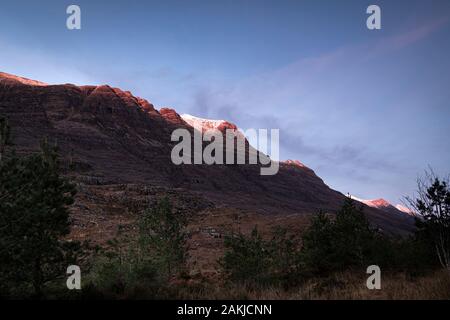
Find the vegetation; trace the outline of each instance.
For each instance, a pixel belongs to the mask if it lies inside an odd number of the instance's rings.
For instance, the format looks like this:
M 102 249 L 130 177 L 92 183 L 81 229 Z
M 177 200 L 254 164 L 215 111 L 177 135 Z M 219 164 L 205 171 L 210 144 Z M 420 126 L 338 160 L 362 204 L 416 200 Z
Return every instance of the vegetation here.
M 241 234 L 234 236 L 227 237 L 225 240 L 225 247 L 229 249 L 225 254 L 221 262 L 224 269 L 228 276 L 231 280 L 249 284 L 263 284 L 268 282 L 272 271 L 271 266 L 273 262 L 272 253 L 269 248 L 270 244 L 262 239 L 256 227 L 255 227 L 248 238 Z
M 328 216 L 323 213 L 319 213 L 313 220 L 311 226 L 306 232 L 303 238 L 302 258 L 305 269 L 314 274 L 321 274 L 333 271 L 342 271 L 351 267 L 355 267 L 364 268 L 373 263 L 377 260 L 377 249 L 379 234 L 370 225 L 363 213 L 362 208 L 357 208 L 355 203 L 351 198 L 346 198 L 342 208 L 337 214 L 334 221 Z
M 87 284 L 83 290 L 83 296 L 117 299 L 126 296 L 130 297 L 153 298 L 158 290 L 158 287 L 162 285 L 158 278 L 158 271 L 155 264 L 148 256 L 144 255 L 138 243 L 123 230 L 123 226 L 119 226 L 118 234 L 113 240 L 109 241 L 105 249 L 100 248 L 93 258 L 92 266 L 86 282 Z
M 437 259 L 443 268 L 450 272 L 450 192 L 449 179 L 441 179 L 435 175 L 433 171 L 425 172 L 425 178 L 418 179 L 418 195 L 416 199 L 406 198 L 407 201 L 414 210 L 419 213 L 422 219 L 417 219 L 416 224 L 418 229 L 416 233 L 417 239 L 428 246 L 430 252 L 434 252 Z
M 417 231 L 407 239 L 388 236 L 371 226 L 362 209 L 348 197 L 335 216 L 319 211 L 301 237 L 276 227 L 271 237 L 263 237 L 256 226 L 249 235 L 240 233 L 227 236 L 224 241 L 225 251 L 219 262 L 222 278 L 213 283 L 201 277 L 195 279 L 187 274 L 186 218 L 172 208 L 169 198 L 164 198 L 155 205 L 140 213 L 136 223 L 137 229 L 129 229 L 119 226 L 116 238 L 90 255 L 81 292 L 70 294 L 65 289 L 66 268 L 71 264 L 79 264 L 85 251 L 79 242 L 64 240 L 70 231 L 69 206 L 74 203 L 75 186 L 59 174 L 59 164 L 56 149 L 43 140 L 40 153 L 20 157 L 5 147 L 11 144 L 8 121 L 0 119 L 0 297 L 48 297 L 53 284 L 58 290 L 54 297 L 97 298 L 189 298 L 220 298 L 224 299 L 263 298 L 385 298 L 450 298 L 450 198 L 449 181 L 430 173 L 418 183 L 418 197 L 407 200 L 419 215 L 416 221 Z M 372 264 L 380 266 L 383 271 L 383 292 L 379 294 L 363 288 L 365 269 Z M 217 281 L 223 284 L 220 290 Z
M 88 280 L 88 285 L 85 291 L 87 295 L 91 295 L 112 298 L 135 297 L 156 298 L 167 292 L 170 282 L 173 278 L 181 275 L 184 270 L 187 254 L 184 227 L 184 218 L 173 210 L 168 199 L 164 198 L 153 207 L 146 210 L 141 214 L 138 221 L 138 236 L 130 236 L 130 232 L 125 232 L 120 225 L 117 237 L 108 243 L 108 249 L 99 251 L 94 260 L 94 266 Z
M 19 158 L 13 154 L 4 158 L 0 163 L 0 259 L 0 292 L 2 296 L 27 295 L 32 289 L 35 296 L 40 297 L 46 284 L 55 279 L 64 277 L 66 269 L 70 264 L 75 262 L 81 247 L 79 243 L 62 240 L 70 232 L 70 226 L 68 206 L 74 202 L 73 198 L 76 192 L 74 185 L 58 174 L 58 163 L 56 150 L 43 141 L 41 148 L 41 153 Z
M 411 277 L 410 275 L 400 272 L 382 272 L 382 290 L 368 290 L 365 284 L 367 275 L 363 273 L 356 273 L 352 271 L 339 272 L 331 274 L 327 277 L 315 277 L 307 278 L 303 282 L 289 288 L 285 288 L 278 285 L 266 286 L 250 286 L 239 283 L 232 283 L 228 285 L 217 285 L 203 280 L 199 286 L 194 285 L 179 287 L 177 291 L 171 293 L 171 299 L 186 299 L 190 300 L 197 299 L 256 299 L 273 300 L 284 299 L 288 300 L 297 299 L 305 300 L 316 299 L 350 300 L 361 299 L 405 300 L 418 300 L 437 299 L 448 300 L 450 296 L 450 275 L 440 270 L 430 272 L 425 275 Z
M 411 276 L 424 274 L 437 267 L 437 261 L 430 250 L 431 233 L 430 229 L 419 228 L 417 233 L 407 238 L 398 238 L 384 235 L 376 229 L 372 227 L 364 215 L 361 207 L 357 207 L 353 200 L 348 197 L 334 219 L 321 211 L 312 219 L 310 227 L 304 232 L 301 242 L 292 237 L 286 237 L 286 233 L 281 237 L 277 237 L 269 241 L 264 241 L 255 228 L 249 237 L 241 234 L 230 237 L 225 241 L 226 252 L 221 262 L 227 279 L 238 284 L 264 286 L 282 285 L 286 287 L 296 286 L 315 278 L 326 278 L 338 273 L 346 272 L 352 270 L 359 274 L 365 274 L 366 268 L 370 265 L 378 265 L 383 271 L 405 273 Z M 426 221 L 418 220 L 418 225 L 423 226 Z M 281 279 L 288 279 L 284 283 Z M 443 233 L 437 233 L 440 237 Z
M 145 210 L 139 221 L 139 243 L 141 251 L 143 255 L 150 256 L 160 272 L 168 279 L 180 272 L 183 268 L 187 257 L 186 250 L 186 235 L 183 230 L 185 222 L 184 217 L 175 213 L 168 199 L 166 197 L 153 208 Z

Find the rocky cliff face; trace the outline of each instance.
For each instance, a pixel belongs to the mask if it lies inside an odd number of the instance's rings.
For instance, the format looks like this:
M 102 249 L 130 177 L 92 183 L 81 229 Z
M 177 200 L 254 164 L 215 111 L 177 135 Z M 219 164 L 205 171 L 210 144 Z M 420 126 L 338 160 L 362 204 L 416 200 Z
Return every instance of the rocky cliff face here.
M 0 72 L 0 114 L 7 117 L 12 125 L 14 141 L 18 152 L 27 153 L 37 150 L 40 140 L 45 137 L 57 143 L 67 170 L 67 174 L 77 180 L 83 186 L 96 185 L 98 189 L 121 189 L 117 186 L 139 185 L 138 189 L 166 191 L 190 195 L 218 208 L 232 208 L 258 214 L 302 215 L 315 213 L 319 209 L 333 211 L 339 208 L 344 198 L 342 194 L 329 188 L 311 169 L 292 161 L 280 164 L 279 174 L 272 176 L 261 176 L 258 165 L 173 165 L 170 156 L 173 145 L 170 138 L 172 131 L 179 127 L 195 129 L 174 110 L 166 108 L 157 111 L 151 103 L 128 92 L 105 85 L 99 86 L 51 85 L 6 74 Z M 372 222 L 387 231 L 402 233 L 412 229 L 410 223 L 399 217 L 375 208 L 366 207 L 366 213 Z M 233 126 L 224 121 L 219 128 Z M 89 190 L 80 196 L 89 198 Z M 80 208 L 79 215 L 84 214 Z

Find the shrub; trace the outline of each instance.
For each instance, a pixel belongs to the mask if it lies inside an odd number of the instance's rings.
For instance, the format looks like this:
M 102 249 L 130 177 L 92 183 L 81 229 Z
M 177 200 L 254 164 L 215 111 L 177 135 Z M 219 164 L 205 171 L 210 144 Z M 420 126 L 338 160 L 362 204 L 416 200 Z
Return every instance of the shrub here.
M 168 290 L 169 280 L 183 270 L 186 257 L 184 222 L 183 217 L 175 214 L 167 198 L 165 198 L 152 208 L 144 211 L 138 220 L 139 231 L 138 236 L 123 232 L 121 225 L 115 238 L 108 242 L 107 249 L 100 250 L 94 259 L 92 271 L 89 276 L 88 286 L 84 294 L 96 297 L 113 298 L 156 298 L 164 294 Z
M 145 211 L 139 219 L 139 247 L 141 251 L 141 255 L 150 257 L 155 264 L 162 275 L 169 279 L 184 269 L 185 263 L 187 257 L 186 244 L 186 235 L 184 231 L 185 220 L 183 216 L 175 213 L 168 199 L 164 198 L 154 207 Z
M 299 263 L 298 256 L 298 244 L 293 236 L 288 236 L 286 230 L 280 227 L 276 228 L 272 239 L 268 241 L 263 240 L 256 227 L 256 225 L 249 236 L 241 234 L 230 236 L 225 239 L 225 245 L 226 251 L 220 263 L 227 278 L 234 282 L 252 286 L 258 286 L 277 285 L 282 284 L 286 286 L 294 284 L 297 280 Z
M 242 234 L 234 235 L 225 238 L 225 246 L 227 250 L 220 262 L 228 278 L 233 281 L 254 285 L 255 284 L 265 284 L 270 281 L 271 256 L 268 243 L 264 241 L 255 226 L 248 238 Z

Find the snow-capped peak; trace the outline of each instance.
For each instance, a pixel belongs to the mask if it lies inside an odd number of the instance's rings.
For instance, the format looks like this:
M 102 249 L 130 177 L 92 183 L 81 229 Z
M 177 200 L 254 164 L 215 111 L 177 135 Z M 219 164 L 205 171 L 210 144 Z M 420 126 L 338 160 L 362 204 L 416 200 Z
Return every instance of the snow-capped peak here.
M 367 200 L 361 199 L 357 197 L 353 196 L 351 196 L 351 198 L 359 202 L 361 202 L 371 207 L 378 208 L 383 207 L 387 207 L 392 206 L 389 202 L 384 199 L 380 198 L 380 199 Z
M 359 202 L 361 202 L 370 207 L 376 208 L 387 207 L 392 206 L 389 202 L 381 198 L 380 199 L 366 200 L 353 196 L 351 196 L 351 198 Z
M 399 211 L 403 213 L 407 214 L 411 216 L 415 216 L 414 212 L 408 208 L 404 206 L 399 204 L 395 205 L 395 206 L 390 203 L 384 199 L 380 198 L 380 199 L 367 200 L 361 199 L 352 195 L 351 198 L 357 201 L 365 204 L 368 206 L 379 209 L 389 212 L 397 212 Z
M 184 121 L 196 129 L 200 131 L 214 130 L 216 129 L 222 131 L 226 129 L 230 129 L 237 130 L 237 127 L 233 124 L 229 123 L 228 121 L 222 120 L 217 120 L 201 118 L 193 116 L 189 114 L 182 114 L 181 117 Z
M 304 164 L 297 160 L 293 160 L 289 159 L 285 161 L 282 162 L 288 165 L 290 165 L 298 167 L 307 167 Z

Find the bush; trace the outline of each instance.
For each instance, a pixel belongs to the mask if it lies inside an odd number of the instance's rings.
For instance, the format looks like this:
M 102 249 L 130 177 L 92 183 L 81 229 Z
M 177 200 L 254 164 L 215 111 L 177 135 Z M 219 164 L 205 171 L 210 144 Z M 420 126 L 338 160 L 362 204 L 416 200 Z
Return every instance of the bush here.
M 183 270 L 186 257 L 184 222 L 184 218 L 174 213 L 168 199 L 164 198 L 152 208 L 144 211 L 138 220 L 139 232 L 137 236 L 124 232 L 120 225 L 116 238 L 108 242 L 108 248 L 99 251 L 94 259 L 92 271 L 89 276 L 88 285 L 84 295 L 105 298 L 157 298 L 165 294 L 169 286 L 169 280 Z
M 269 241 L 264 241 L 255 226 L 248 238 L 242 234 L 226 237 L 225 242 L 226 251 L 220 262 L 226 277 L 232 281 L 251 286 L 264 286 L 277 284 L 292 285 L 297 280 L 298 270 L 298 244 L 292 236 L 288 237 L 285 229 L 280 228 L 276 228 L 273 238 Z
M 252 230 L 250 237 L 247 237 L 242 234 L 230 236 L 225 238 L 225 246 L 227 250 L 220 262 L 228 278 L 233 281 L 254 285 L 255 284 L 267 284 L 271 279 L 270 266 L 271 268 L 271 254 L 269 250 L 269 244 L 263 240 L 258 232 L 257 227 Z
M 87 280 L 87 286 L 83 287 L 83 295 L 93 295 L 97 298 L 112 298 L 116 299 L 133 297 L 146 298 L 153 298 L 161 285 L 155 265 L 148 259 L 142 259 L 139 253 L 138 247 L 133 243 L 124 242 L 123 239 L 114 239 L 108 243 L 109 248 L 101 251 L 94 257 L 92 268 Z
M 184 231 L 185 220 L 183 216 L 175 213 L 168 199 L 164 198 L 154 207 L 144 212 L 139 220 L 139 246 L 141 251 L 141 255 L 151 257 L 151 259 L 157 267 L 162 276 L 165 276 L 167 280 L 184 269 L 187 256 L 186 245 L 186 235 Z
M 287 288 L 299 284 L 302 280 L 303 276 L 301 267 L 300 252 L 300 242 L 293 234 L 289 235 L 286 229 L 278 226 L 274 228 L 274 235 L 269 245 L 271 254 L 275 281 Z

